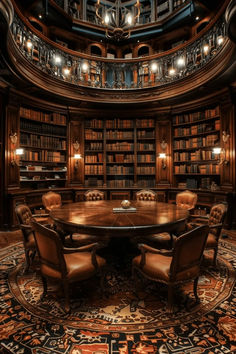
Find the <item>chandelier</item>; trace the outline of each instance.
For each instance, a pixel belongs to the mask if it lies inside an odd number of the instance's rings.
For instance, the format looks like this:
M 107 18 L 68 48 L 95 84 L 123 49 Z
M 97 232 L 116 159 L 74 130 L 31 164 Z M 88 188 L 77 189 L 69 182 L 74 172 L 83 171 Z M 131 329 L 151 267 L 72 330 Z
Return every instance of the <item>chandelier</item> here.
M 106 37 L 109 39 L 113 39 L 119 41 L 130 38 L 131 29 L 135 24 L 140 14 L 140 1 L 138 0 L 133 5 L 131 1 L 127 3 L 120 0 L 116 0 L 113 2 L 106 0 L 97 0 L 96 6 L 96 15 L 99 19 L 102 25 L 106 26 Z

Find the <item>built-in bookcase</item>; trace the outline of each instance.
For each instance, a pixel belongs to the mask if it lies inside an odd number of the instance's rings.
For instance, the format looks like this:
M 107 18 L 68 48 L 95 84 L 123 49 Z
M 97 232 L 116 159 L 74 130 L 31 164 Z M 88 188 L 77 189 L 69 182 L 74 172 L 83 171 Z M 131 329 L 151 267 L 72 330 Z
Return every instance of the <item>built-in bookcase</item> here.
M 23 148 L 23 154 L 20 158 L 20 183 L 22 188 L 30 188 L 32 189 L 43 188 L 64 187 L 67 179 L 67 138 L 66 115 L 56 112 L 44 111 L 28 108 L 30 107 L 20 107 L 20 147 Z
M 220 147 L 220 114 L 219 105 L 201 110 L 182 114 L 175 115 L 173 118 L 173 170 L 177 186 L 184 188 L 199 188 L 208 189 L 214 181 L 218 186 L 220 183 L 220 172 L 219 155 L 214 154 L 213 147 Z
M 154 119 L 117 119 L 107 119 L 103 120 L 95 119 L 86 120 L 85 125 L 84 137 L 85 145 L 85 186 L 98 186 L 96 187 L 106 186 L 112 188 L 128 188 L 136 186 L 143 187 L 155 187 L 156 162 L 155 123 Z

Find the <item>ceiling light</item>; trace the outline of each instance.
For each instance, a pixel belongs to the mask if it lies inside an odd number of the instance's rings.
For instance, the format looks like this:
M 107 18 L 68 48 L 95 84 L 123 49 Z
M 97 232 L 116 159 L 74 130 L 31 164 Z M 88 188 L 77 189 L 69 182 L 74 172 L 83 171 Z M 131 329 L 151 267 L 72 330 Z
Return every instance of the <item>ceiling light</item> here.
M 203 50 L 205 54 L 207 54 L 209 50 L 209 44 L 208 46 L 207 44 L 203 46 Z
M 70 70 L 68 68 L 64 68 L 63 71 L 66 76 L 70 74 Z
M 55 56 L 54 58 L 55 64 L 61 64 L 61 57 L 59 56 Z
M 183 57 L 179 57 L 177 61 L 177 65 L 180 67 L 186 66 L 185 65 L 185 61 Z
M 169 75 L 173 76 L 175 74 L 175 70 L 176 69 L 172 68 L 170 69 L 169 70 Z
M 28 39 L 26 46 L 27 44 L 27 48 L 31 49 L 32 47 L 32 42 L 29 40 Z
M 223 43 L 224 39 L 222 35 L 221 35 L 217 37 L 217 41 L 218 45 L 221 45 Z
M 88 70 L 88 63 L 87 62 L 83 62 L 82 65 L 82 71 L 85 72 Z
M 154 73 L 156 73 L 158 69 L 158 66 L 156 62 L 153 62 L 151 65 L 151 71 Z

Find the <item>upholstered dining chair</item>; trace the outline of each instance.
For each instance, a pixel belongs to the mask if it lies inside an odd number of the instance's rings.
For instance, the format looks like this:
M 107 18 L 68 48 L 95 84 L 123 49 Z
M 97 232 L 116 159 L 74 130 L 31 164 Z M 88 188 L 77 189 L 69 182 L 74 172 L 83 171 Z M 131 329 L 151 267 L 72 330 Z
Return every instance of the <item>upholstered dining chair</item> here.
M 136 193 L 136 200 L 145 201 L 155 201 L 157 200 L 157 196 L 155 192 L 151 190 L 147 190 L 143 189 L 137 192 Z
M 45 222 L 45 218 L 41 218 L 38 214 L 36 215 L 32 215 L 30 208 L 25 204 L 20 204 L 15 207 L 15 211 L 17 219 L 19 223 L 20 228 L 22 232 L 23 237 L 23 241 L 25 253 L 25 262 L 24 273 L 28 272 L 29 269 L 32 264 L 36 251 L 35 245 L 34 234 L 31 224 L 33 217 L 37 218 L 37 220 L 41 222 Z
M 187 190 L 177 193 L 176 198 L 176 205 L 182 208 L 186 209 L 191 212 L 193 211 L 196 205 L 198 197 L 197 194 L 192 192 L 188 190 Z
M 94 189 L 96 190 L 89 190 L 85 192 L 84 196 L 86 201 L 90 201 L 103 200 L 105 199 L 105 195 L 103 191 L 98 190 Z
M 167 284 L 168 288 L 168 297 L 167 310 L 172 313 L 173 309 L 173 304 L 174 286 L 193 280 L 194 280 L 193 290 L 196 301 L 199 301 L 197 290 L 198 280 L 200 272 L 200 267 L 203 253 L 209 229 L 209 225 L 202 225 L 180 236 L 175 242 L 174 247 L 171 251 L 165 250 L 159 250 L 144 244 L 139 244 L 139 247 L 141 254 L 132 259 L 132 272 L 135 279 L 136 279 L 136 272 L 139 272 L 143 276 L 151 280 Z
M 209 216 L 207 216 L 191 215 L 189 221 L 187 225 L 187 230 L 190 230 L 200 225 L 207 224 L 209 227 L 209 232 L 206 243 L 205 249 L 212 249 L 214 253 L 213 258 L 213 264 L 216 268 L 217 255 L 218 251 L 218 246 L 219 240 L 224 222 L 227 212 L 228 206 L 226 202 L 222 202 L 216 204 L 211 207 L 210 211 Z
M 77 246 L 81 245 L 85 245 L 90 243 L 97 242 L 103 246 L 103 247 L 107 245 L 109 239 L 108 238 L 103 238 L 102 242 L 100 236 L 77 233 L 71 235 L 71 240 L 76 243 Z M 85 192 L 84 196 L 86 201 L 88 201 L 88 202 L 104 200 L 105 198 L 105 193 L 102 191 L 96 189 L 94 190 L 89 190 Z
M 34 221 L 32 223 L 37 251 L 39 256 L 41 273 L 43 284 L 43 292 L 42 299 L 47 293 L 47 280 L 51 279 L 61 283 L 64 291 L 65 299 L 65 308 L 66 312 L 70 312 L 69 285 L 72 283 L 78 282 L 92 277 L 98 273 L 101 277 L 100 285 L 103 290 L 103 268 L 106 263 L 105 259 L 96 254 L 99 244 L 95 243 L 77 248 L 67 248 L 63 246 L 61 239 L 57 232 L 42 225 Z
M 188 210 L 191 214 L 194 209 L 197 202 L 197 194 L 187 190 L 177 193 L 176 198 L 176 205 L 181 208 Z M 171 235 L 167 232 L 163 232 L 165 233 L 156 234 L 147 236 L 147 242 L 151 243 L 154 247 L 166 249 L 170 249 L 173 245 L 173 240 L 175 240 L 175 236 Z M 184 225 L 183 228 L 177 230 L 178 235 L 184 232 L 186 228 Z
M 49 212 L 55 208 L 57 208 L 61 207 L 62 203 L 61 196 L 59 193 L 56 193 L 52 191 L 50 191 L 42 195 L 42 202 L 44 207 L 47 212 Z

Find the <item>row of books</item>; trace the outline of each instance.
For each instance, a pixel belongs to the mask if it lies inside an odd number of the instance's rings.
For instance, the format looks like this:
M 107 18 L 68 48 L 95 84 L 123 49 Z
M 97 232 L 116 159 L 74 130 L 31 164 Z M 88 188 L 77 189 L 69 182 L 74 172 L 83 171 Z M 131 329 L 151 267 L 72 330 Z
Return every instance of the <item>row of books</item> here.
M 133 175 L 134 173 L 134 168 L 131 166 L 113 165 L 115 166 L 107 166 L 107 172 L 108 174 L 112 174 L 116 175 L 114 174 L 127 175 Z
M 118 129 L 121 128 L 133 128 L 134 126 L 134 122 L 133 120 L 121 119 L 113 119 L 111 120 L 106 120 L 105 124 L 106 128 Z
M 134 182 L 132 181 L 134 180 L 126 179 L 111 179 L 113 180 L 108 180 L 107 182 L 107 186 L 113 188 L 120 188 L 133 187 Z
M 123 142 L 118 142 L 114 143 L 110 143 L 106 145 L 107 149 L 107 150 L 112 151 L 124 151 L 128 150 L 129 151 L 133 151 L 134 149 L 134 145 L 133 143 Z
M 102 150 L 103 148 L 103 143 L 99 142 L 86 142 L 85 146 L 85 150 L 91 151 L 96 150 Z
M 33 110 L 29 108 L 24 107 L 20 107 L 20 117 L 22 117 L 34 120 L 38 120 L 38 121 L 62 125 L 66 125 L 66 116 L 62 114 L 54 112 L 50 113 Z
M 115 162 L 122 163 L 133 163 L 134 161 L 134 155 L 130 154 L 118 154 L 112 155 L 108 154 L 107 157 L 107 162 L 111 163 Z
M 102 163 L 103 161 L 103 154 L 101 153 L 97 153 L 99 154 L 91 155 L 86 155 L 85 158 L 85 163 Z
M 59 138 L 48 136 L 37 135 L 31 134 L 22 133 L 20 137 L 20 144 L 22 145 L 26 145 L 30 147 L 34 147 L 43 148 L 66 150 L 66 140 L 61 139 Z
M 112 130 L 108 130 L 106 133 L 106 139 L 133 139 L 134 137 L 133 131 L 124 131 L 114 130 L 116 131 Z
M 85 139 L 90 140 L 103 139 L 103 132 L 99 131 L 95 131 L 91 129 L 85 129 Z
M 153 166 L 138 166 L 137 169 L 137 173 L 140 174 L 155 174 L 155 167 Z
M 210 147 L 214 146 L 219 139 L 219 138 L 218 134 L 211 134 L 205 137 L 199 137 L 186 139 L 180 140 L 174 140 L 173 148 L 176 149 L 194 148 L 203 147 Z
M 155 127 L 155 123 L 153 119 L 138 119 L 136 123 L 136 127 L 139 128 L 153 128 Z
M 66 162 L 66 159 L 65 154 L 60 153 L 62 152 L 54 151 L 50 151 L 44 150 L 38 151 L 24 150 L 24 154 L 22 155 L 21 160 L 33 161 L 50 162 Z
M 103 127 L 103 121 L 98 119 L 94 119 L 90 120 L 85 120 L 85 128 L 93 128 L 102 129 Z
M 220 112 L 219 106 L 216 107 L 211 109 L 208 109 L 198 112 L 187 113 L 174 116 L 173 119 L 173 124 L 176 125 L 181 124 L 194 122 L 200 120 L 207 118 L 211 118 L 219 116 Z
M 146 177 L 144 178 L 139 179 L 141 178 L 139 178 L 137 182 L 137 186 L 141 188 L 148 188 L 155 187 L 155 178 L 151 177 Z
M 153 154 L 138 154 L 137 157 L 137 162 L 146 163 L 154 163 L 155 161 L 155 155 Z
M 217 120 L 211 124 L 203 124 L 195 125 L 188 127 L 179 127 L 174 129 L 174 137 L 181 137 L 191 135 L 195 135 L 199 134 L 213 131 L 218 130 L 220 130 L 220 122 L 221 121 Z
M 103 174 L 103 165 L 85 165 L 85 174 L 87 175 L 91 174 L 95 174 L 96 176 L 96 174 L 100 175 Z
M 182 165 L 178 165 L 174 166 L 174 173 L 177 174 L 193 173 L 196 174 L 219 174 L 220 172 L 219 165 L 217 164 L 212 164 L 200 165 L 196 164 L 188 165 L 184 164 Z
M 88 187 L 93 187 L 91 186 L 98 187 L 102 187 L 103 185 L 103 179 L 95 177 L 89 177 L 85 179 L 85 186 Z
M 152 143 L 137 143 L 137 149 L 140 151 L 151 151 L 155 149 L 155 145 Z
M 46 134 L 55 135 L 59 136 L 66 137 L 66 127 L 62 126 L 58 126 L 45 124 L 39 124 L 25 119 L 21 119 L 20 122 L 20 129 L 22 130 L 26 130 L 33 133 Z
M 139 139 L 146 138 L 153 138 L 154 140 L 155 136 L 155 132 L 152 130 L 138 130 L 137 132 L 137 136 Z
M 217 155 L 212 152 L 214 151 L 210 150 L 202 150 L 201 149 L 191 152 L 174 152 L 174 162 L 189 161 L 196 161 L 213 160 L 217 160 Z

